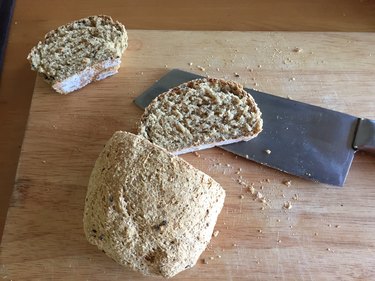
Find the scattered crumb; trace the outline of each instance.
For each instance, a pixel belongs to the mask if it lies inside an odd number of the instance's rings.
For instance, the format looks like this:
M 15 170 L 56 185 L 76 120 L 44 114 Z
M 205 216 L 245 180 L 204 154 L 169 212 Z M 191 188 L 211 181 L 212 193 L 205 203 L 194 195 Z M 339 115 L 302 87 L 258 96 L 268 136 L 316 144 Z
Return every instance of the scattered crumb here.
M 290 181 L 292 180 L 283 180 L 282 183 L 288 187 L 290 187 L 292 182 Z
M 191 66 L 194 64 L 191 62 L 189 62 L 188 65 Z
M 293 52 L 299 53 L 303 51 L 303 49 L 301 48 L 295 47 L 293 50 Z
M 214 257 L 212 256 L 211 255 L 210 260 L 214 260 Z
M 262 233 L 262 230 L 260 229 L 256 230 L 260 233 Z
M 277 240 L 277 243 L 281 243 L 281 240 Z
M 335 228 L 340 228 L 340 225 L 335 225 Z
M 260 210 L 264 210 L 265 208 L 263 205 L 260 209 Z
M 166 63 L 165 68 L 168 68 L 168 65 Z
M 202 263 L 204 264 L 208 264 L 208 260 L 206 259 L 202 259 Z
M 318 236 L 318 233 L 316 232 L 315 231 L 314 236 Z
M 254 70 L 250 68 L 249 71 L 251 72 L 255 71 Z
M 271 150 L 267 149 L 265 151 L 268 155 L 271 154 Z
M 200 158 L 201 157 L 199 153 L 195 151 L 194 154 L 196 157 Z
M 219 230 L 215 230 L 213 233 L 213 236 L 216 237 L 219 235 Z
M 282 220 L 278 219 L 275 221 L 279 222 Z
M 268 178 L 267 177 L 266 182 L 270 183 L 272 181 Z
M 299 199 L 299 198 L 297 194 L 293 194 L 295 195 L 291 198 L 296 201 Z
M 290 224 L 289 228 L 293 228 L 292 224 L 291 226 Z
M 256 194 L 254 193 L 256 192 L 254 187 L 253 186 L 249 186 L 248 188 L 250 193 L 252 194 Z
M 260 189 L 263 190 L 265 188 L 262 186 L 260 186 Z
M 201 66 L 198 65 L 197 68 L 202 71 L 205 71 L 205 68 Z
M 40 161 L 44 164 L 46 164 L 46 160 L 44 160 Z
M 247 160 L 249 157 L 249 155 L 246 154 L 245 157 Z
M 328 224 L 328 227 L 332 227 L 332 225 L 330 224 Z
M 262 68 L 262 64 L 261 66 L 259 63 L 258 68 Z
M 144 74 L 143 70 L 142 72 L 140 72 L 141 75 L 145 75 Z
M 228 167 L 232 166 L 230 164 L 226 164 L 227 168 Z
M 13 23 L 16 25 L 19 23 L 16 21 Z
M 260 85 L 257 83 L 252 84 L 255 86 L 256 86 Z
M 258 199 L 262 199 L 264 197 L 263 194 L 258 191 L 257 193 L 256 191 L 256 196 Z
M 291 202 L 288 201 L 284 203 L 283 208 L 286 209 L 291 209 L 292 207 L 292 206 Z
M 288 94 L 287 99 L 292 100 L 293 98 L 289 95 Z
M 295 81 L 297 79 L 294 77 L 292 77 L 288 80 L 291 81 Z
M 240 75 L 239 74 L 235 72 L 234 75 L 236 77 L 240 77 Z
M 223 257 L 221 255 L 217 255 L 217 259 L 218 257 L 219 259 Z
M 220 68 L 215 69 L 219 72 L 220 70 Z
M 240 199 L 244 199 L 244 195 L 240 195 Z
M 232 247 L 237 247 L 237 244 L 235 243 L 231 244 L 234 246 Z

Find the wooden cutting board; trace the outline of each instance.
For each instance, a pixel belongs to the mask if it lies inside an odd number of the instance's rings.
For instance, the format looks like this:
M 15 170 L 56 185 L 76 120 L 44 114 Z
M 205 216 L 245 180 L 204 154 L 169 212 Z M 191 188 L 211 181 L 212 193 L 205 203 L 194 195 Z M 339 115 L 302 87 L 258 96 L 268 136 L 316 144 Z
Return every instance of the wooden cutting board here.
M 129 44 L 119 74 L 68 95 L 55 94 L 39 77 L 36 81 L 30 115 L 21 154 L 15 188 L 8 214 L 0 255 L 0 276 L 5 280 L 152 280 L 117 264 L 85 240 L 82 227 L 84 200 L 88 181 L 94 162 L 105 143 L 116 130 L 135 132 L 137 121 L 143 112 L 132 103 L 135 97 L 143 92 L 170 69 L 179 68 L 200 74 L 232 79 L 259 90 L 363 117 L 375 119 L 375 36 L 370 33 L 296 33 L 153 31 L 129 30 Z M 300 179 L 240 158 L 215 147 L 199 153 L 199 157 L 193 154 L 183 155 L 184 159 L 213 177 L 226 189 L 227 197 L 215 229 L 219 231 L 195 267 L 179 274 L 172 280 L 327 280 L 340 279 L 375 280 L 375 157 L 361 153 L 356 156 L 344 189 L 334 188 Z M 261 203 L 241 182 L 250 184 L 265 197 L 266 203 Z M 291 209 L 282 208 L 285 202 L 291 202 Z M 291 180 L 290 186 L 283 184 L 284 180 Z

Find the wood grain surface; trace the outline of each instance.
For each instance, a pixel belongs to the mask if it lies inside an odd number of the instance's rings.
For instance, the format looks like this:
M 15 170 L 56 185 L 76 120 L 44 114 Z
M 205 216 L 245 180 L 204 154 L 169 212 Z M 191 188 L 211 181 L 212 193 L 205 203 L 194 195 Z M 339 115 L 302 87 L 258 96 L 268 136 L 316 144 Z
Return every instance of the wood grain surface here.
M 8 43 L 3 71 L 0 78 L 0 211 L 0 243 L 4 220 L 7 212 L 8 200 L 13 189 L 19 153 L 22 142 L 35 80 L 35 76 L 25 58 L 33 45 L 48 31 L 71 20 L 94 14 L 106 13 L 123 22 L 130 29 L 203 30 L 280 31 L 375 31 L 375 2 L 370 0 L 319 0 L 315 1 L 305 0 L 261 0 L 247 1 L 243 0 L 232 2 L 223 0 L 215 1 L 203 1 L 193 0 L 184 2 L 169 0 L 158 1 L 142 0 L 137 1 L 127 0 L 111 0 L 105 1 L 93 0 L 73 1 L 17 0 Z
M 118 265 L 85 240 L 82 227 L 83 207 L 89 176 L 95 160 L 105 143 L 116 129 L 134 132 L 142 111 L 131 102 L 171 68 L 179 68 L 200 74 L 232 79 L 263 91 L 367 118 L 375 119 L 374 89 L 375 61 L 373 54 L 374 35 L 366 33 L 310 33 L 159 31 L 129 30 L 129 44 L 119 74 L 68 95 L 55 94 L 39 77 L 36 81 L 29 119 L 21 154 L 15 188 L 10 206 L 0 254 L 0 276 L 5 280 L 153 280 Z M 374 157 L 361 153 L 356 156 L 344 189 L 339 189 L 303 180 L 240 158 L 216 148 L 199 152 L 199 157 L 193 154 L 183 155 L 184 159 L 213 177 L 225 188 L 228 197 L 215 229 L 219 230 L 219 235 L 213 239 L 196 266 L 176 276 L 174 280 L 373 280 L 375 276 L 375 220 Z M 243 183 L 251 185 L 264 196 L 266 203 L 262 203 Z M 292 209 L 283 208 L 285 202 L 291 202 Z M 292 181 L 290 186 L 284 184 L 285 179 Z M 296 46 L 303 51 L 294 52 Z

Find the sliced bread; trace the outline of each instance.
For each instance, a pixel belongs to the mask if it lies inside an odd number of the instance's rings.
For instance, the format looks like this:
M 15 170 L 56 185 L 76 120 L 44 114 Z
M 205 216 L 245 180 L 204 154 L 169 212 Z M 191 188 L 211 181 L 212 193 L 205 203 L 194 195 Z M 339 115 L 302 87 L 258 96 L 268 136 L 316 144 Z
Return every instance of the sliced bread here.
M 257 136 L 262 130 L 261 112 L 251 95 L 244 90 L 242 85 L 234 82 L 211 78 L 195 80 L 185 83 L 158 96 L 145 110 L 137 133 L 155 144 L 161 146 L 176 155 L 216 146 L 242 141 L 247 141 Z
M 124 26 L 120 23 L 112 20 L 110 16 L 99 15 L 101 16 L 92 16 L 69 23 L 47 33 L 43 42 L 39 42 L 31 51 L 27 58 L 30 62 L 31 68 L 39 73 L 57 92 L 66 94 L 83 87 L 91 82 L 103 79 L 116 73 L 121 63 L 121 57 L 124 51 L 127 47 L 127 33 Z
M 97 247 L 117 262 L 147 275 L 161 275 L 165 277 L 171 277 L 180 272 L 195 265 L 199 257 L 210 241 L 217 218 L 223 206 L 225 192 L 221 186 L 209 176 L 198 170 L 179 157 L 174 156 L 162 148 L 154 145 L 142 137 L 124 132 L 116 132 L 105 146 L 96 162 L 89 181 L 84 213 L 84 231 L 89 242 Z

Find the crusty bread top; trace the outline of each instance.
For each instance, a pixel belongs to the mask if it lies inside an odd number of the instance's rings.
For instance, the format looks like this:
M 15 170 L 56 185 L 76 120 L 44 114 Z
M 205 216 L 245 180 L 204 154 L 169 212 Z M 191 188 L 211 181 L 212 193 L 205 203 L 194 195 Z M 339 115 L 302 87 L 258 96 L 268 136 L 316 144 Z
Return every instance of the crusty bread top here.
M 182 152 L 192 151 L 220 144 L 227 144 L 244 140 L 248 140 L 258 135 L 262 129 L 261 112 L 251 95 L 244 90 L 242 85 L 231 81 L 227 81 L 220 79 L 209 78 L 194 80 L 183 84 L 160 95 L 146 108 L 141 120 L 138 133 L 152 142 L 165 148 L 176 155 Z
M 172 155 L 164 149 L 154 145 L 142 137 L 124 132 L 116 132 L 108 142 L 97 160 L 89 181 L 84 214 L 84 229 L 88 241 L 106 252 L 106 254 L 121 264 L 128 266 L 145 274 L 159 275 L 170 277 L 194 265 L 210 240 L 217 217 L 221 210 L 224 202 L 225 192 L 219 184 L 210 177 L 192 166 L 181 158 Z
M 117 21 L 113 21 L 109 16 L 99 15 L 101 16 L 92 16 L 69 23 L 47 33 L 43 42 L 40 42 L 33 48 L 28 56 L 32 68 L 42 75 L 45 79 L 51 83 L 61 81 L 84 70 L 85 68 L 93 66 L 99 62 L 121 58 L 123 52 L 127 46 L 127 34 L 124 26 Z

